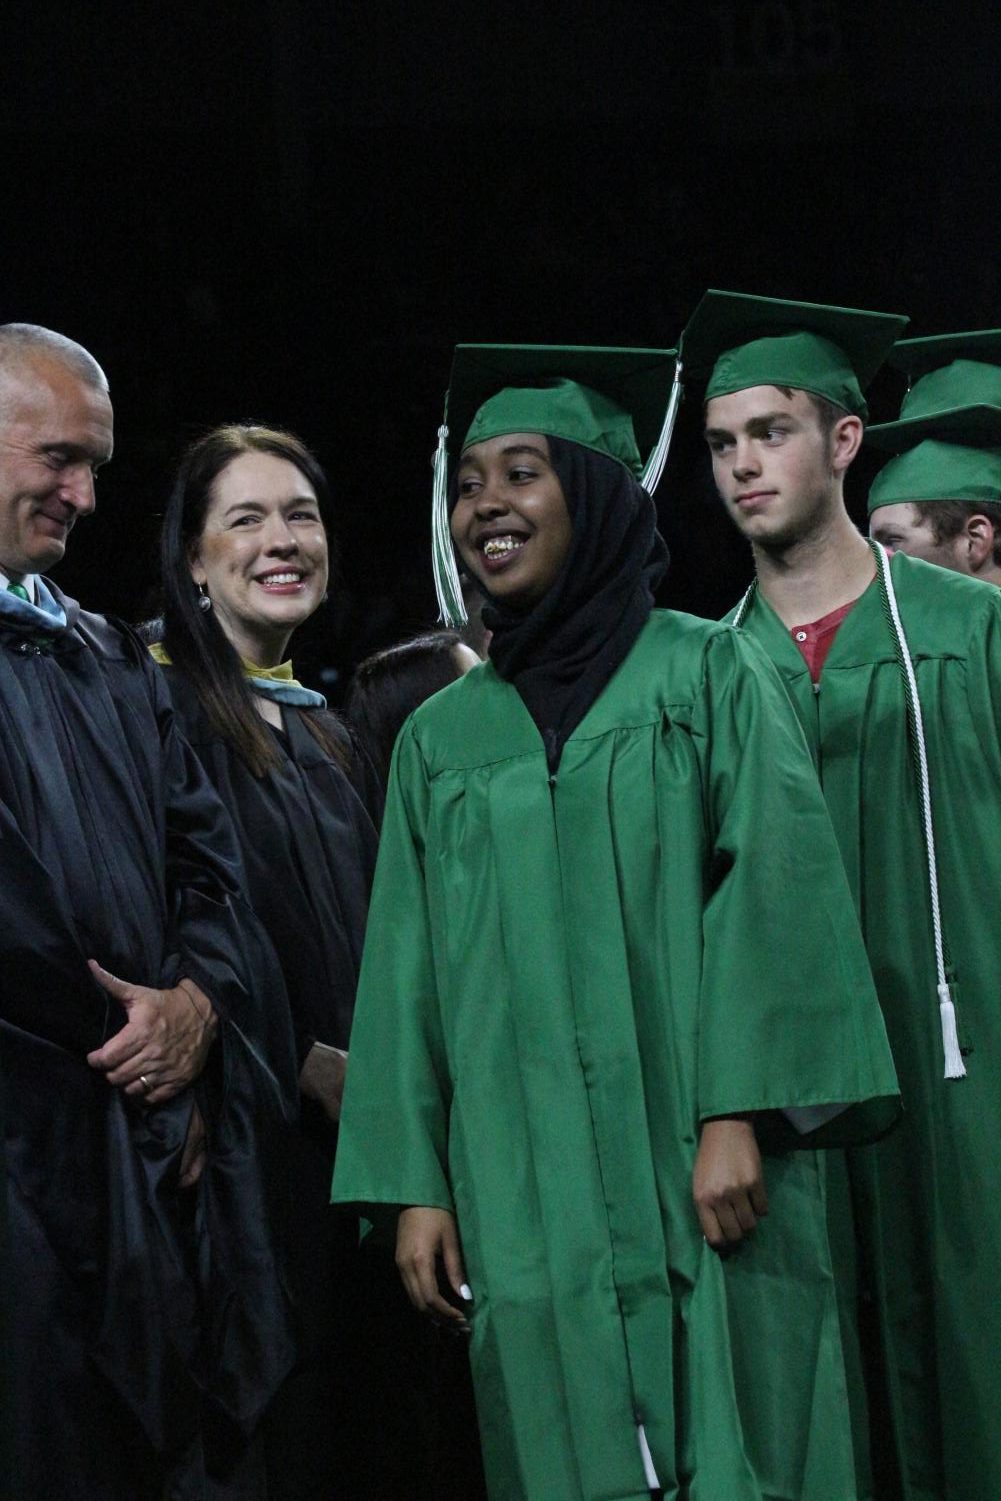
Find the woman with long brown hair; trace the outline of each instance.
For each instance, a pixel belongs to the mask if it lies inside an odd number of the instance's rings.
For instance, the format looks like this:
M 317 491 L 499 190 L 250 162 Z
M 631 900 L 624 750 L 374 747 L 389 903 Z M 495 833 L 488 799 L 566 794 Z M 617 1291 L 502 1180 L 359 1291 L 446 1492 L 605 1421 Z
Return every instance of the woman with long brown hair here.
M 377 779 L 344 723 L 326 710 L 322 697 L 296 681 L 287 654 L 291 636 L 322 604 L 328 585 L 327 486 L 322 469 L 305 445 L 288 432 L 257 426 L 218 427 L 194 444 L 181 464 L 165 516 L 162 545 L 165 634 L 153 653 L 164 664 L 178 719 L 237 826 L 251 902 L 268 931 L 284 972 L 300 1073 L 302 1114 L 289 1171 L 294 1210 L 286 1232 L 293 1298 L 299 1313 L 300 1362 L 265 1422 L 263 1443 L 237 1457 L 209 1444 L 208 1464 L 254 1488 L 222 1490 L 224 1495 L 308 1498 L 350 1495 L 351 1452 L 361 1443 L 354 1400 L 360 1344 L 357 1227 L 332 1214 L 329 1187 L 382 796 Z

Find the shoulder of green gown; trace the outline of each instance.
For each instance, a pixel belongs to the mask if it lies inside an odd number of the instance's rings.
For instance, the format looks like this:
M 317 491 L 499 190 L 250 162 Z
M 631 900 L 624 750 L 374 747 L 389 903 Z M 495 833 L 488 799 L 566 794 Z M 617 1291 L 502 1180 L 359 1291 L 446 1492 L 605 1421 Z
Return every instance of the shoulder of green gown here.
M 912 654 L 924 656 L 964 656 L 994 621 L 1001 621 L 1001 590 L 997 586 L 898 552 L 892 558 L 891 571 L 904 630 Z
M 1001 624 L 1001 588 L 898 552 L 891 558 L 891 572 L 902 622 L 911 654 L 921 658 L 964 657 L 996 620 Z M 849 667 L 874 660 L 873 654 L 895 664 L 896 658 L 892 639 L 879 598 L 876 580 L 861 597 L 839 634 L 828 663 L 833 667 Z M 748 622 L 750 634 L 773 641 L 776 635 L 789 636 L 779 619 L 755 600 Z M 739 606 L 735 606 L 723 619 L 731 624 Z
M 710 643 L 719 638 L 733 638 L 736 634 L 725 624 L 673 611 L 654 609 L 629 654 L 570 739 L 574 742 L 621 729 L 652 724 L 673 709 L 691 704 L 701 690 L 705 674 L 705 654 Z M 433 696 L 415 711 L 403 733 L 415 739 L 429 773 L 489 764 L 514 757 L 544 754 L 541 738 L 514 685 L 500 678 L 489 660 Z

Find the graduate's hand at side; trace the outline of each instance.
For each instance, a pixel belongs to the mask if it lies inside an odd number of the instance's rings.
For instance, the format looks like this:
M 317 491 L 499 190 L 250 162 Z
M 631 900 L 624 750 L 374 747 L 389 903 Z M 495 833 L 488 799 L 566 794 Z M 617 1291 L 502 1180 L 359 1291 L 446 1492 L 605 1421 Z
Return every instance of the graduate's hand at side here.
M 715 1251 L 723 1251 L 734 1246 L 755 1229 L 759 1218 L 767 1214 L 768 1206 L 761 1159 L 752 1121 L 735 1117 L 709 1120 L 703 1123 L 693 1175 L 693 1195 L 701 1227 L 706 1240 Z
M 465 1333 L 469 1327 L 464 1311 L 444 1297 L 438 1286 L 439 1262 L 456 1299 L 464 1303 L 470 1301 L 470 1291 L 466 1284 L 455 1217 L 447 1211 L 437 1208 L 418 1206 L 404 1209 L 399 1216 L 397 1233 L 396 1262 L 406 1290 L 415 1308 L 435 1321 Z
M 345 1051 L 316 1041 L 306 1056 L 299 1074 L 299 1085 L 302 1095 L 319 1103 L 332 1122 L 339 1122 L 348 1060 L 348 1055 Z
M 95 979 L 127 1012 L 127 1023 L 101 1048 L 87 1055 L 90 1066 L 105 1072 L 109 1083 L 152 1105 L 159 1105 L 190 1085 L 202 1071 L 219 1022 L 207 997 L 194 982 L 187 978 L 171 989 L 158 989 L 122 981 L 102 968 L 94 959 L 88 964 Z
M 201 1177 L 206 1162 L 207 1152 L 207 1132 L 198 1103 L 194 1101 L 181 1161 L 179 1183 L 181 1188 L 192 1188 Z

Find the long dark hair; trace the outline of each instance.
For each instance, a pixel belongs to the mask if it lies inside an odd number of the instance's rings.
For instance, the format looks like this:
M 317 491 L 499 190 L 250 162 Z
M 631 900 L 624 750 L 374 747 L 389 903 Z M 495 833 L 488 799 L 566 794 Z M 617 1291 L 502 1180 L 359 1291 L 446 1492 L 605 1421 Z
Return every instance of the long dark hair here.
M 191 445 L 181 462 L 165 513 L 161 542 L 161 570 L 164 599 L 164 644 L 173 664 L 190 678 L 203 709 L 217 733 L 231 743 L 255 775 L 261 776 L 282 763 L 273 735 L 256 707 L 254 694 L 245 677 L 239 657 L 219 623 L 214 610 L 202 610 L 190 570 L 190 559 L 201 537 L 214 482 L 231 461 L 246 453 L 265 453 L 289 461 L 306 477 L 317 497 L 322 518 L 329 512 L 329 491 L 323 470 L 310 450 L 293 433 L 251 424 L 230 424 L 213 429 Z M 334 718 L 311 710 L 302 717 L 322 748 L 343 765 L 345 752 Z
M 392 751 L 399 731 L 409 714 L 429 697 L 462 675 L 456 663 L 453 650 L 462 642 L 458 631 L 445 630 L 420 635 L 373 654 L 364 660 L 356 670 L 345 711 L 350 724 L 367 751 L 385 788 L 388 779 Z

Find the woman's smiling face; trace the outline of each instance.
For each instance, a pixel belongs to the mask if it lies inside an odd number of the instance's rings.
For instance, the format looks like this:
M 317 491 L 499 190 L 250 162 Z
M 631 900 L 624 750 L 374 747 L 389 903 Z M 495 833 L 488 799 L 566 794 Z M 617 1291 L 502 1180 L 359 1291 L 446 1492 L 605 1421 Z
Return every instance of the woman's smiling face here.
M 292 631 L 312 614 L 324 597 L 328 573 L 327 540 L 315 491 L 305 476 L 291 461 L 266 452 L 246 452 L 232 459 L 214 480 L 202 530 L 190 565 L 192 578 L 206 590 L 223 630 L 241 656 L 266 666 L 281 659 Z
M 568 553 L 572 536 L 572 526 L 560 480 L 552 467 L 547 439 L 539 434 L 512 433 L 474 444 L 462 453 L 457 473 L 457 501 L 451 516 L 451 535 L 464 565 L 499 603 L 527 609 L 539 602 L 553 584 Z

